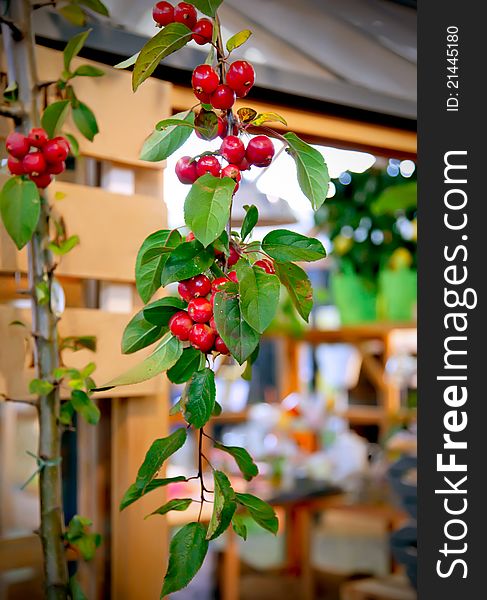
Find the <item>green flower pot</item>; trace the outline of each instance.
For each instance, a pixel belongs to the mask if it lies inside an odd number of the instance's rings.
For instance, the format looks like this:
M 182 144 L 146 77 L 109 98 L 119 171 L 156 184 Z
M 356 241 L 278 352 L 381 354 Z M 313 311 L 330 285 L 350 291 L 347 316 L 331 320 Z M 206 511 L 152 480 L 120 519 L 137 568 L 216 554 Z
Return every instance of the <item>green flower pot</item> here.
M 377 317 L 376 308 L 376 292 L 375 287 L 368 281 L 356 274 L 352 273 L 332 273 L 330 283 L 331 289 L 335 303 L 339 311 L 342 325 L 351 325 L 375 321 Z
M 414 320 L 415 307 L 417 300 L 417 271 L 410 269 L 404 268 L 397 270 L 384 269 L 379 276 L 379 286 L 377 311 L 380 319 L 383 320 L 401 322 Z

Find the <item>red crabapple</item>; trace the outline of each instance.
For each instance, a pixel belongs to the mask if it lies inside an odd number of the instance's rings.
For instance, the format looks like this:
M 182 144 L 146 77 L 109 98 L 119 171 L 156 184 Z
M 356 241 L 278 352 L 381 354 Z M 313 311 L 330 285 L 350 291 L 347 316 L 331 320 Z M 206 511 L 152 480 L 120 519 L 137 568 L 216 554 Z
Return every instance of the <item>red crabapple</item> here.
M 212 329 L 206 324 L 196 323 L 192 328 L 189 335 L 189 340 L 192 346 L 204 352 L 208 352 L 212 349 L 215 339 L 216 335 Z
M 272 141 L 266 136 L 261 135 L 252 138 L 248 144 L 246 151 L 246 158 L 250 164 L 253 164 L 260 167 L 267 167 L 272 161 L 275 150 Z
M 226 82 L 235 92 L 238 97 L 245 97 L 252 87 L 255 81 L 255 73 L 251 64 L 244 60 L 239 60 L 232 63 L 229 68 L 226 77 Z
M 171 332 L 177 338 L 182 341 L 187 341 L 189 338 L 190 331 L 193 326 L 193 322 L 186 311 L 179 311 L 172 315 L 169 321 L 169 328 Z
M 196 169 L 196 161 L 192 161 L 192 158 L 189 156 L 183 156 L 177 161 L 175 169 L 176 174 L 180 182 L 184 184 L 191 184 L 195 182 L 198 176 Z
M 191 299 L 188 305 L 188 313 L 192 320 L 196 323 L 207 323 L 211 318 L 213 314 L 213 310 L 211 304 L 206 298 L 198 297 Z
M 30 148 L 30 143 L 27 137 L 22 134 L 18 132 L 11 132 L 6 139 L 6 148 L 9 154 L 14 157 L 21 159 L 29 152 Z
M 199 45 L 203 45 L 211 42 L 213 35 L 213 25 L 211 21 L 207 18 L 203 18 L 198 20 L 193 29 L 192 39 Z

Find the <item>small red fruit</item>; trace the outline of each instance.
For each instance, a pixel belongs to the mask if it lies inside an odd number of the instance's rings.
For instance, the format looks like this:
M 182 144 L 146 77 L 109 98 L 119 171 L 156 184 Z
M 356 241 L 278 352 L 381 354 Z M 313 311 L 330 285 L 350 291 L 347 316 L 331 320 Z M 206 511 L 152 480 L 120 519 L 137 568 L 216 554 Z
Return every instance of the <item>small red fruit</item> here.
M 189 156 L 183 156 L 177 161 L 175 169 L 176 174 L 180 182 L 184 184 L 191 184 L 195 182 L 198 176 L 196 169 L 196 161 L 191 162 L 192 158 Z
M 218 128 L 217 135 L 223 139 L 226 135 L 227 125 L 226 118 L 225 121 L 222 117 L 218 117 Z
M 64 161 L 59 161 L 61 162 L 52 163 L 48 163 L 47 166 L 47 173 L 51 174 L 52 175 L 58 175 L 64 172 L 66 166 Z
M 210 155 L 208 156 L 204 156 L 199 159 L 196 166 L 196 171 L 199 178 L 204 174 L 209 173 L 215 177 L 219 177 L 221 170 L 221 166 L 218 160 L 215 156 Z
M 251 167 L 251 166 L 247 159 L 244 157 L 242 161 L 239 163 L 239 167 L 241 171 L 245 171 L 250 169 Z
M 219 76 L 215 70 L 209 65 L 202 64 L 196 67 L 193 72 L 192 77 L 192 86 L 194 91 L 206 94 L 208 95 L 213 93 L 218 86 L 220 81 Z
M 237 263 L 240 257 L 240 255 L 234 247 L 233 245 L 230 245 L 230 253 L 227 262 L 228 266 L 232 266 Z
M 199 45 L 203 45 L 211 42 L 213 35 L 213 25 L 211 21 L 207 18 L 203 18 L 198 20 L 196 24 L 193 28 L 193 32 L 192 39 Z
M 204 352 L 209 352 L 213 347 L 216 335 L 212 329 L 208 325 L 200 323 L 196 323 L 192 328 L 189 335 L 189 340 L 192 346 Z
M 246 158 L 250 164 L 253 164 L 260 167 L 264 167 L 270 165 L 275 151 L 272 141 L 266 136 L 256 136 L 249 141 L 246 152 Z
M 169 323 L 169 328 L 171 332 L 175 336 L 182 341 L 188 341 L 190 332 L 193 326 L 193 322 L 186 311 L 178 311 L 170 318 Z
M 217 336 L 214 343 L 214 349 L 221 354 L 227 355 L 230 353 L 228 348 L 220 336 Z
M 201 274 L 190 278 L 187 282 L 188 288 L 193 298 L 201 297 L 205 296 L 210 293 L 211 289 L 211 282 L 207 276 Z
M 185 241 L 188 242 L 193 241 L 195 240 L 195 236 L 193 232 L 192 231 L 186 236 Z
M 22 163 L 23 168 L 26 174 L 37 176 L 43 173 L 46 169 L 46 161 L 41 151 L 35 151 L 37 152 L 32 152 L 24 156 Z
M 193 321 L 197 323 L 207 323 L 211 318 L 213 314 L 212 304 L 205 298 L 199 297 L 191 299 L 188 305 L 188 313 Z
M 238 97 L 245 97 L 253 86 L 255 81 L 255 71 L 250 63 L 244 60 L 238 60 L 231 64 L 227 73 L 226 82 L 235 92 Z
M 185 2 L 181 2 L 175 7 L 174 12 L 174 20 L 185 25 L 192 30 L 197 22 L 197 14 L 196 10 L 194 6 L 190 4 Z
M 211 285 L 211 288 L 214 293 L 219 292 L 217 291 L 222 291 L 224 284 L 228 283 L 229 279 L 226 277 L 219 277 L 214 280 Z
M 238 279 L 236 271 L 231 271 L 228 275 L 229 278 L 232 282 L 237 283 L 238 283 Z
M 16 158 L 22 158 L 29 152 L 30 148 L 30 142 L 27 137 L 20 133 L 16 132 L 11 132 L 6 139 L 6 149 L 10 155 Z
M 30 180 L 34 182 L 38 188 L 43 189 L 47 188 L 52 181 L 52 178 L 50 174 L 46 173 L 37 176 L 31 175 L 29 176 Z
M 69 145 L 64 138 L 59 137 L 48 141 L 45 143 L 42 149 L 42 152 L 46 160 L 51 163 L 55 163 L 66 160 L 69 153 Z
M 200 100 L 201 103 L 205 104 L 210 105 L 211 101 L 211 95 L 204 92 L 203 92 L 193 89 L 194 94 L 197 99 Z
M 263 270 L 269 274 L 275 274 L 275 269 L 271 261 L 266 259 L 262 259 L 255 262 L 254 265 L 263 269 Z
M 231 135 L 224 138 L 220 148 L 220 152 L 223 157 L 228 162 L 237 165 L 242 161 L 245 156 L 245 147 L 242 141 L 236 136 Z
M 152 13 L 153 18 L 156 23 L 161 26 L 165 26 L 173 22 L 174 22 L 174 7 L 170 3 L 165 1 L 160 1 L 162 2 L 157 2 L 153 8 Z
M 24 175 L 25 171 L 23 167 L 22 160 L 18 160 L 20 159 L 10 156 L 8 158 L 7 165 L 9 170 L 12 175 L 18 175 L 16 176 Z
M 224 168 L 221 173 L 221 177 L 229 177 L 231 178 L 238 183 L 241 179 L 241 173 L 239 167 L 233 164 L 230 164 Z
M 28 139 L 31 146 L 38 148 L 42 148 L 49 138 L 47 132 L 42 128 L 33 128 L 28 135 Z
M 213 107 L 219 109 L 223 110 L 227 110 L 231 108 L 234 104 L 236 99 L 235 92 L 229 86 L 224 84 L 220 84 L 211 95 L 211 103 Z
M 192 298 L 191 292 L 190 288 L 188 284 L 188 280 L 185 280 L 178 283 L 178 292 L 181 297 L 184 301 L 189 302 Z

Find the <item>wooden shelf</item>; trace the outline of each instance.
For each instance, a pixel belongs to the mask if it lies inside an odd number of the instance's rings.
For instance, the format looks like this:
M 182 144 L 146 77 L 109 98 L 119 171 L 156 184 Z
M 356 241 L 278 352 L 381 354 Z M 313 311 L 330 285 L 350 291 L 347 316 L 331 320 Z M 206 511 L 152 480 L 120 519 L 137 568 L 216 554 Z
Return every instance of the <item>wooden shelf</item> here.
M 210 424 L 219 423 L 240 423 L 246 421 L 248 417 L 248 410 L 243 410 L 245 411 L 223 413 L 218 416 L 212 417 L 209 422 Z M 182 414 L 178 412 L 178 414 L 170 416 L 170 423 L 183 423 L 184 421 Z

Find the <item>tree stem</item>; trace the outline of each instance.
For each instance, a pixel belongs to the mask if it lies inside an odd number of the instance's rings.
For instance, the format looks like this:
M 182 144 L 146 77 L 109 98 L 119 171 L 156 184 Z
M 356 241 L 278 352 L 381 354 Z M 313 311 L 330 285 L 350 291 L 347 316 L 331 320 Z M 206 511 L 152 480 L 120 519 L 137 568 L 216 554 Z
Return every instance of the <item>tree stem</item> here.
M 61 476 L 61 431 L 59 422 L 60 398 L 58 385 L 50 393 L 38 398 L 39 432 L 39 457 L 48 464 L 39 471 L 41 515 L 40 534 L 44 557 L 45 592 L 47 600 L 64 600 L 68 598 L 68 574 L 63 537 L 64 523 Z M 9 80 L 17 81 L 19 88 L 19 103 L 24 114 L 18 127 L 24 134 L 39 123 L 39 92 L 36 69 L 35 43 L 31 26 L 31 0 L 14 0 L 9 6 L 10 18 L 22 32 L 22 39 L 16 40 L 8 26 L 2 26 L 3 42 L 9 68 Z M 32 300 L 32 325 L 35 365 L 38 378 L 43 379 L 50 377 L 59 364 L 57 319 L 49 304 L 38 304 L 34 293 Z M 47 199 L 44 194 L 41 199 L 41 214 L 38 224 L 28 248 L 29 286 L 33 291 L 39 282 L 51 283 L 53 268 L 52 254 L 46 250 L 49 239 L 49 209 Z

